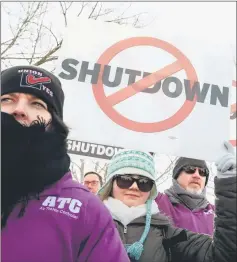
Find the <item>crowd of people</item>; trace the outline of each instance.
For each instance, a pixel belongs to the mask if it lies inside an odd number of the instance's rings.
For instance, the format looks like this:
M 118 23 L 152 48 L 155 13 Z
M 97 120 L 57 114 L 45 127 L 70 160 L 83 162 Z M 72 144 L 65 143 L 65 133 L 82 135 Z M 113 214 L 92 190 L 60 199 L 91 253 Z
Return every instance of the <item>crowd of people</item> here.
M 1 161 L 2 167 L 1 258 L 1 262 L 130 262 L 151 262 L 231 262 L 236 260 L 236 157 L 231 143 L 223 141 L 226 154 L 216 162 L 217 172 L 214 180 L 216 201 L 214 206 L 206 199 L 206 186 L 208 182 L 209 172 L 206 162 L 202 160 L 180 157 L 175 164 L 172 175 L 172 186 L 161 193 L 156 185 L 157 175 L 154 158 L 150 153 L 132 149 L 123 149 L 116 153 L 109 162 L 103 183 L 101 175 L 93 171 L 87 172 L 82 183 L 73 180 L 70 168 L 70 158 L 67 152 L 67 138 L 70 131 L 63 120 L 64 94 L 59 80 L 56 76 L 44 69 L 32 66 L 14 66 L 1 72 L 1 86 L 2 156 Z

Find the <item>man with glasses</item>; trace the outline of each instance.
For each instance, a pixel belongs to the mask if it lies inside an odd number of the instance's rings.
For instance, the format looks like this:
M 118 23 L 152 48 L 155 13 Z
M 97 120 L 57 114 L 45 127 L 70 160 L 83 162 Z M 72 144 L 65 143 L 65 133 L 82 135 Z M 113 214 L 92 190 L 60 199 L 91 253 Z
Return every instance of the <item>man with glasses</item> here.
M 89 172 L 87 172 L 84 176 L 84 182 L 83 182 L 84 184 L 89 190 L 91 192 L 94 194 L 96 194 L 101 187 L 102 185 L 102 178 L 97 172 L 91 171 Z
M 173 171 L 173 175 L 172 186 L 163 193 L 159 193 L 156 201 L 161 212 L 162 212 L 170 218 L 175 226 L 193 231 L 194 232 L 212 235 L 214 230 L 214 206 L 207 201 L 206 194 L 206 187 L 209 176 L 209 171 L 205 161 L 195 159 L 180 157 L 176 162 Z

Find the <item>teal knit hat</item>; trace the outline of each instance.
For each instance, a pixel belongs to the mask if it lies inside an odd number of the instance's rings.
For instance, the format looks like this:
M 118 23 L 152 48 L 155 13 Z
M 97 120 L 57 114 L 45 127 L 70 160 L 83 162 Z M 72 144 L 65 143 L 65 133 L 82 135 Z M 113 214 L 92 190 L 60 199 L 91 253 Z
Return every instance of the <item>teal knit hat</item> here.
M 155 167 L 155 163 L 153 157 L 148 153 L 136 150 L 131 150 L 123 149 L 113 156 L 108 165 L 106 176 L 106 181 L 102 188 L 99 190 L 98 195 L 103 197 L 103 195 L 107 195 L 109 190 L 111 190 L 111 186 L 114 176 L 119 174 L 120 175 L 126 174 L 137 175 L 143 176 L 155 181 L 157 177 Z M 150 229 L 151 217 L 151 206 L 152 202 L 156 197 L 158 193 L 156 183 L 154 183 L 153 187 L 150 194 L 148 201 L 146 203 L 147 212 L 146 215 L 146 221 L 145 228 L 140 240 L 130 245 L 125 245 L 126 250 L 130 258 L 137 260 L 139 260 L 144 248 L 144 241 L 145 241 Z
M 108 190 L 110 190 L 112 181 L 114 176 L 117 175 L 129 174 L 134 175 L 138 175 L 146 177 L 154 181 L 157 179 L 157 174 L 156 174 L 154 158 L 148 153 L 141 151 L 136 150 L 122 149 L 116 153 L 110 161 L 108 166 L 105 179 L 105 183 L 102 187 L 98 192 L 98 196 L 102 196 L 108 193 Z M 154 183 L 149 199 L 155 199 L 158 193 L 156 184 Z

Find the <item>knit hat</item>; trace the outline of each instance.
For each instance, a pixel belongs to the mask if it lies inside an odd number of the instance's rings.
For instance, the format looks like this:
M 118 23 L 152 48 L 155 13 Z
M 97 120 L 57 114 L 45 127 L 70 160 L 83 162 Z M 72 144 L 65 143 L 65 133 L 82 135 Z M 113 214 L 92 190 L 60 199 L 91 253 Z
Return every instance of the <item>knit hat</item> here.
M 141 152 L 143 151 L 134 150 L 122 149 L 115 154 L 109 162 L 107 170 L 105 179 L 105 183 L 102 188 L 98 191 L 98 195 L 102 196 L 108 193 L 108 190 L 110 190 L 112 181 L 115 175 L 130 174 L 138 175 L 146 177 L 154 181 L 157 179 L 155 168 L 155 163 L 153 157 L 149 153 Z M 149 199 L 155 199 L 158 193 L 156 184 L 154 183 Z
M 62 89 L 60 80 L 50 72 L 42 68 L 34 66 L 28 65 L 30 66 L 17 66 L 11 67 L 1 72 L 1 95 L 17 92 L 31 94 L 41 99 L 48 105 L 49 109 L 53 110 L 62 120 L 63 114 L 64 94 Z
M 111 188 L 112 181 L 114 176 L 120 174 L 120 175 L 125 174 L 131 174 L 143 176 L 155 181 L 157 177 L 155 169 L 155 165 L 153 157 L 148 153 L 136 150 L 130 150 L 124 149 L 117 152 L 110 161 L 107 171 L 106 176 L 106 180 L 104 186 L 99 190 L 98 195 L 101 196 L 106 195 Z M 152 202 L 156 197 L 158 193 L 156 183 L 154 183 L 151 193 L 147 202 L 146 203 L 147 212 L 146 215 L 146 221 L 145 228 L 140 240 L 130 245 L 125 245 L 126 250 L 130 258 L 137 260 L 139 260 L 141 255 L 143 251 L 143 245 L 145 241 L 150 229 L 151 217 L 151 206 Z
M 190 158 L 181 157 L 179 158 L 178 158 L 175 164 L 175 166 L 173 170 L 173 175 L 172 175 L 174 179 L 177 179 L 179 175 L 183 168 L 187 166 L 191 166 L 203 168 L 207 169 L 209 171 L 209 170 L 205 161 L 203 160 L 194 159 Z M 205 185 L 207 184 L 209 176 L 209 172 L 206 178 Z

